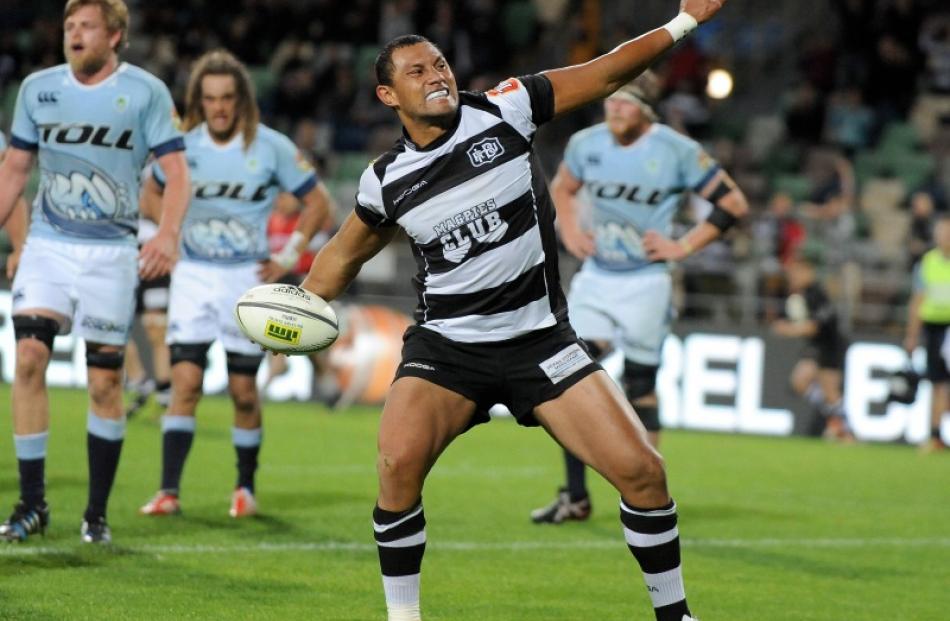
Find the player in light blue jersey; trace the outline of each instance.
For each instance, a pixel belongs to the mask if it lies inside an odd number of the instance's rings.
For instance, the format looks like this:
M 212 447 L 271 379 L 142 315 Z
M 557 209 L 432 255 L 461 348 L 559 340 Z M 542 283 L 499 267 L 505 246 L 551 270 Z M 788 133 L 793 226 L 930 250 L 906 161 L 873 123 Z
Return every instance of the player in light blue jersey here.
M 563 161 L 551 185 L 561 238 L 566 248 L 584 263 L 571 284 L 568 300 L 570 321 L 594 357 L 601 359 L 617 347 L 624 353 L 623 390 L 640 417 L 653 447 L 657 446 L 660 426 L 655 388 L 662 344 L 670 329 L 672 285 L 668 261 L 679 261 L 716 239 L 748 211 L 746 199 L 729 175 L 694 141 L 657 121 L 650 103 L 659 91 L 656 77 L 648 71 L 605 100 L 605 122 L 580 131 L 570 138 Z M 550 505 L 534 510 L 530 516 L 535 523 L 559 523 L 567 519 L 586 520 L 591 510 L 584 463 L 565 450 L 567 482 Z M 673 220 L 687 193 L 694 193 L 713 204 L 710 216 L 676 241 L 670 239 Z M 582 189 L 586 191 L 590 218 L 582 218 L 578 204 Z
M 167 88 L 147 71 L 118 61 L 118 50 L 127 42 L 128 10 L 122 0 L 68 0 L 64 10 L 64 50 L 67 63 L 28 75 L 19 90 L 12 126 L 11 145 L 0 169 L 0 222 L 6 222 L 25 185 L 36 153 L 41 177 L 29 231 L 13 285 L 13 321 L 17 345 L 15 376 L 12 390 L 14 437 L 22 495 L 9 519 L 0 528 L 0 535 L 10 541 L 21 541 L 45 529 L 49 519 L 44 477 L 49 415 L 45 378 L 55 335 L 72 331 L 85 341 L 89 388 L 88 433 L 89 498 L 81 529 L 82 541 L 94 543 L 112 540 L 105 514 L 125 431 L 121 370 L 134 304 L 134 292 L 138 278 L 152 278 L 169 271 L 177 253 L 180 227 L 187 204 L 188 173 L 172 100 Z M 140 173 L 151 152 L 169 175 L 158 235 L 139 251 L 135 245 Z
M 192 197 L 182 236 L 182 259 L 172 273 L 167 340 L 171 347 L 172 401 L 163 419 L 163 465 L 160 490 L 140 511 L 147 515 L 165 515 L 180 512 L 179 483 L 195 430 L 195 411 L 201 395 L 208 348 L 218 338 L 226 350 L 230 392 L 235 410 L 233 440 L 237 456 L 238 478 L 230 509 L 232 518 L 255 514 L 254 481 L 262 435 L 260 400 L 255 380 L 262 357 L 261 349 L 241 334 L 232 312 L 239 298 L 247 289 L 267 281 L 274 281 L 289 271 L 329 213 L 330 196 L 310 165 L 288 138 L 261 124 L 251 82 L 245 67 L 227 51 L 212 51 L 195 62 L 186 97 L 186 151 L 192 179 Z M 304 204 L 297 228 L 282 252 L 270 257 L 265 227 L 279 190 L 291 192 Z M 152 178 L 145 181 L 145 196 L 158 197 L 166 178 L 162 166 L 155 166 Z

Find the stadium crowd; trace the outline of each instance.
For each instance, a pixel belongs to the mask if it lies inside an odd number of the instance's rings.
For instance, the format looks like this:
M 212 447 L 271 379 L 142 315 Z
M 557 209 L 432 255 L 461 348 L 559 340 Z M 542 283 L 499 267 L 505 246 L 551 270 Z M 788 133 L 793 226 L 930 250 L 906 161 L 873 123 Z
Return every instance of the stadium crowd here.
M 846 328 L 900 328 L 909 291 L 907 271 L 930 244 L 932 219 L 947 208 L 950 194 L 950 13 L 934 0 L 826 0 L 810 15 L 782 21 L 782 11 L 798 11 L 790 2 L 776 13 L 742 1 L 726 22 L 711 24 L 675 50 L 659 67 L 665 89 L 659 109 L 665 121 L 700 140 L 733 175 L 749 197 L 753 214 L 730 240 L 713 245 L 684 263 L 679 282 L 682 315 L 732 320 L 751 327 L 779 315 L 785 283 L 782 266 L 797 252 L 816 260 Z M 162 3 L 133 2 L 133 31 L 125 58 L 164 79 L 180 107 L 191 62 L 204 51 L 223 45 L 249 65 L 265 122 L 288 135 L 315 161 L 342 208 L 350 207 L 357 177 L 368 159 L 387 148 L 400 132 L 388 110 L 376 103 L 372 62 L 379 44 L 402 32 L 421 32 L 438 44 L 451 57 L 461 87 L 488 89 L 509 72 L 584 60 L 611 48 L 632 27 L 651 18 L 649 6 L 632 15 L 614 3 L 591 0 L 484 0 L 459 4 L 445 0 L 307 0 L 246 0 L 236 4 L 208 0 L 174 8 Z M 56 3 L 15 0 L 4 11 L 6 24 L 0 31 L 0 90 L 3 94 L 2 128 L 8 126 L 18 80 L 33 70 L 60 62 L 60 23 Z M 547 173 L 553 174 L 568 135 L 597 118 L 598 106 L 541 131 L 538 150 Z M 711 99 L 706 92 L 707 75 L 713 67 L 727 68 L 735 77 L 736 91 L 726 100 Z M 726 37 L 738 21 L 744 37 Z M 772 71 L 779 62 L 791 71 Z

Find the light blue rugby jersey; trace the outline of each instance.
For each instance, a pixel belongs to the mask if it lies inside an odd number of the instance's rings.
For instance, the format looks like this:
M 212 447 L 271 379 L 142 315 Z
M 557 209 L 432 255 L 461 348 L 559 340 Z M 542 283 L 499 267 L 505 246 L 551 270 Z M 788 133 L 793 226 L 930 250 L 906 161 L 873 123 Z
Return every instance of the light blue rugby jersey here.
M 1 131 L 0 133 L 0 152 L 3 152 L 7 147 L 7 142 L 5 137 L 3 133 Z
M 255 140 L 246 151 L 240 133 L 224 146 L 214 143 L 204 123 L 189 131 L 185 136 L 186 152 L 192 182 L 192 198 L 183 224 L 182 237 L 183 257 L 190 260 L 230 264 L 256 261 L 270 257 L 266 229 L 275 198 L 280 190 L 289 191 L 301 198 L 315 187 L 318 180 L 313 168 L 289 138 L 259 123 Z M 164 184 L 164 174 L 159 165 L 152 165 L 155 178 L 159 184 Z
M 31 74 L 24 81 L 18 94 L 11 132 L 11 145 L 20 149 L 38 150 L 40 185 L 34 202 L 30 234 L 80 243 L 136 245 L 138 199 L 142 169 L 150 152 L 158 156 L 185 148 L 171 97 L 163 82 L 135 65 L 121 63 L 112 75 L 96 85 L 88 86 L 78 83 L 67 63 Z
M 595 237 L 596 252 L 585 264 L 585 268 L 592 267 L 609 271 L 631 271 L 654 265 L 659 269 L 667 269 L 666 263 L 650 264 L 642 247 L 642 236 L 649 230 L 657 230 L 668 237 L 671 233 L 673 220 L 684 193 L 701 189 L 719 169 L 718 164 L 693 140 L 662 124 L 654 123 L 648 131 L 631 145 L 623 146 L 617 142 L 605 124 L 601 123 L 573 134 L 566 149 L 564 163 L 572 174 L 583 183 L 591 205 L 590 224 Z

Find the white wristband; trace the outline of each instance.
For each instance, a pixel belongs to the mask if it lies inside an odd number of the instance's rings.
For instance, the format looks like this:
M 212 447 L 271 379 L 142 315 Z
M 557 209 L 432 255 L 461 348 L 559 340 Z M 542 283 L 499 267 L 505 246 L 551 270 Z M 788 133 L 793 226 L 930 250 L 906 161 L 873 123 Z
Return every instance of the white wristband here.
M 674 43 L 678 42 L 698 26 L 697 20 L 691 15 L 685 12 L 681 12 L 666 24 L 662 27 L 667 30 L 672 37 Z
M 292 269 L 296 264 L 301 254 L 299 247 L 305 239 L 304 235 L 299 231 L 295 230 L 291 235 L 287 242 L 281 251 L 275 254 L 271 255 L 271 260 L 285 269 Z

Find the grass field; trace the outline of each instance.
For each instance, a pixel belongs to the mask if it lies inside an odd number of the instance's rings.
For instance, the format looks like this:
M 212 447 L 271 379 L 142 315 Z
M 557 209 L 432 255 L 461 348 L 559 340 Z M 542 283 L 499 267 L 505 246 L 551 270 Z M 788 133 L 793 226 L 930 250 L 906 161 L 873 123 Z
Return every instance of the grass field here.
M 0 548 L 0 619 L 292 619 L 372 621 L 386 618 L 369 518 L 375 495 L 375 433 L 379 410 L 366 408 L 335 415 L 310 404 L 271 404 L 266 408 L 265 443 L 258 483 L 262 517 L 237 523 L 226 515 L 234 474 L 227 401 L 213 396 L 202 402 L 199 429 L 183 483 L 184 514 L 169 518 L 140 518 L 135 511 L 155 490 L 158 481 L 160 434 L 157 412 L 150 410 L 131 421 L 110 509 L 115 544 L 104 548 L 79 544 L 78 529 L 86 491 L 84 392 L 59 390 L 52 394 L 53 419 L 47 473 L 52 525 L 46 536 Z M 679 504 L 686 586 L 694 612 L 704 620 L 933 620 L 950 618 L 950 454 L 924 456 L 905 446 L 835 446 L 807 439 L 777 439 L 671 432 L 664 439 L 673 492 Z M 538 528 L 527 521 L 528 510 L 550 499 L 561 474 L 559 452 L 543 433 L 500 420 L 473 430 L 448 450 L 429 478 L 425 499 L 429 542 L 423 573 L 423 602 L 426 621 L 614 621 L 653 618 L 639 572 L 622 542 L 615 494 L 598 479 L 593 486 L 594 516 L 588 523 Z M 0 436 L 0 501 L 7 512 L 16 498 L 15 460 L 7 421 Z M 9 391 L 3 386 L 0 403 L 9 403 Z

